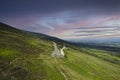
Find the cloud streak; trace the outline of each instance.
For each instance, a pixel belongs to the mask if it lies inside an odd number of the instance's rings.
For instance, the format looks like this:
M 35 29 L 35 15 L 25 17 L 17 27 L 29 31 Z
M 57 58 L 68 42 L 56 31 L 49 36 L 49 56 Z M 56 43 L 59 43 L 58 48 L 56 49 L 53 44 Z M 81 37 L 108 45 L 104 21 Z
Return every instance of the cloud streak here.
M 0 21 L 8 24 L 20 29 L 46 34 L 64 39 L 68 38 L 71 39 L 71 38 L 76 39 L 80 38 L 78 39 L 87 38 L 85 39 L 92 38 L 105 38 L 120 37 L 120 13 L 120 1 L 118 0 L 28 0 L 30 1 L 24 0 L 2 0 L 0 4 Z

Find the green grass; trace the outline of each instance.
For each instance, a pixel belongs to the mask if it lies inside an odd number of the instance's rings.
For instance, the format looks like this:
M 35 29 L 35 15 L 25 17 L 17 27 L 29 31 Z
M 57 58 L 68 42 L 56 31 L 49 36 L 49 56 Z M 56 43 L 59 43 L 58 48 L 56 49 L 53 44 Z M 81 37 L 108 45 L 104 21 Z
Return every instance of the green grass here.
M 44 39 L 32 34 L 6 26 L 7 25 L 0 24 L 0 80 L 63 80 L 65 79 L 58 69 L 59 66 L 61 69 L 65 74 L 69 80 L 119 80 L 120 78 L 120 58 L 116 56 L 111 55 L 108 51 L 98 50 L 99 49 L 79 48 L 68 44 L 67 47 L 68 49 L 65 50 L 65 52 L 67 56 L 67 58 L 57 58 L 58 63 L 57 65 L 53 57 L 51 57 L 51 53 L 53 52 L 53 44 L 51 40 Z M 63 43 L 61 42 L 56 41 L 57 44 L 59 49 L 63 46 Z
M 80 79 L 79 78 L 83 80 L 119 80 L 120 76 L 119 73 L 120 75 L 120 66 L 106 61 L 99 58 L 97 58 L 93 56 L 87 54 L 81 53 L 81 52 L 69 49 L 69 50 L 66 51 L 68 59 L 66 60 L 62 60 L 64 61 L 60 60 L 60 63 L 64 66 L 63 68 L 70 78 L 70 80 L 73 80 L 72 77 L 76 77 L 76 79 Z M 77 74 L 71 77 L 71 75 L 69 75 L 69 73 L 73 74 Z M 70 69 L 70 71 L 71 72 L 68 72 L 69 70 L 66 69 Z

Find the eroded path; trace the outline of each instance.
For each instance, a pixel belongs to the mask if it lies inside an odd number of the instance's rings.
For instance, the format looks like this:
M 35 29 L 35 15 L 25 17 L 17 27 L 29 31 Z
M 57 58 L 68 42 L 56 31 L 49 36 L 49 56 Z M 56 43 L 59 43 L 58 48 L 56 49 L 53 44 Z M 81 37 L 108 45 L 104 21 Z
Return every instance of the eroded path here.
M 59 54 L 60 51 L 59 50 L 57 47 L 57 44 L 54 42 L 53 41 L 54 51 L 52 54 L 52 55 L 54 58 L 55 62 L 57 65 L 57 67 L 58 69 L 65 79 L 65 80 L 69 80 L 68 79 L 66 75 L 63 71 L 61 66 L 63 65 L 60 65 L 56 58 L 56 55 Z M 63 53 L 64 53 L 64 52 L 63 51 Z
M 53 57 L 54 55 L 54 57 L 58 55 L 59 53 L 59 49 L 57 48 L 57 44 L 54 42 L 53 41 L 54 51 L 52 54 Z

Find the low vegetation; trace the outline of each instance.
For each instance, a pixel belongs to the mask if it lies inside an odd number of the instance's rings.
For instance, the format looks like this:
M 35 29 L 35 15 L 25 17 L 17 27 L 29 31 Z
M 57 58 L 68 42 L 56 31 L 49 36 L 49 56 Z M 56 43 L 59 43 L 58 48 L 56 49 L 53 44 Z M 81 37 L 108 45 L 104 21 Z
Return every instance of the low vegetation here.
M 65 80 L 64 76 L 61 73 L 58 68 L 59 66 L 64 73 L 68 79 L 69 80 L 119 80 L 120 78 L 120 57 L 112 55 L 113 54 L 114 54 L 113 52 L 109 52 L 104 50 L 94 49 L 89 48 L 79 47 L 74 46 L 64 41 L 60 40 L 59 40 L 56 38 L 52 38 L 41 34 L 39 35 L 37 34 L 19 30 L 11 27 L 7 25 L 0 23 L 0 80 Z M 60 48 L 64 45 L 62 44 L 66 44 L 67 48 L 65 51 L 66 57 L 67 58 L 58 58 L 56 59 L 58 64 L 56 64 L 55 60 L 51 55 L 54 50 L 52 41 L 56 42 L 58 47 Z M 112 54 L 108 54 L 111 53 L 113 53 Z

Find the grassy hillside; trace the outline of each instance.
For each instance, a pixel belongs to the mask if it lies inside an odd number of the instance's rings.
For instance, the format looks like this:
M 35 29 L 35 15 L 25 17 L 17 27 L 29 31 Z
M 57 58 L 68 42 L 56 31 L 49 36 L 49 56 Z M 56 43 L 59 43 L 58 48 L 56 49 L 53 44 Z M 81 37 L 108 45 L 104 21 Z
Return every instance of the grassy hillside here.
M 32 33 L 24 31 L 19 30 L 11 27 L 7 25 L 0 23 L 0 80 L 65 80 L 65 77 L 61 74 L 60 70 L 65 74 L 68 80 L 119 80 L 120 78 L 120 57 L 114 56 L 110 54 L 108 54 L 108 51 L 100 50 L 99 49 L 81 48 L 72 45 L 67 42 L 61 40 L 57 38 L 51 37 L 41 34 Z M 65 52 L 67 56 L 66 58 L 56 58 L 51 57 L 51 55 L 54 50 L 52 41 L 56 42 L 59 48 L 61 48 L 63 44 L 66 44 L 68 49 L 65 50 Z

